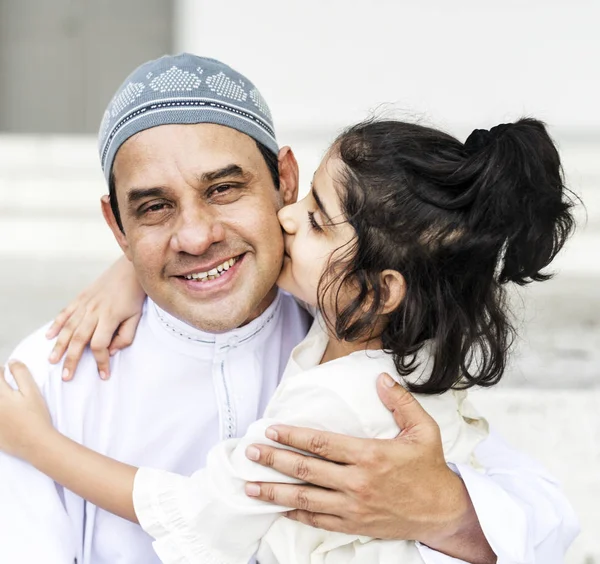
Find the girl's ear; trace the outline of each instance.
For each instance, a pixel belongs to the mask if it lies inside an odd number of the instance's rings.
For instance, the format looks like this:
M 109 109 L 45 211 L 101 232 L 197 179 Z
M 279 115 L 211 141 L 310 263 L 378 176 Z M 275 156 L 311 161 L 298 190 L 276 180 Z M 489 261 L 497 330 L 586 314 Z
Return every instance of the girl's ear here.
M 380 276 L 382 291 L 382 305 L 381 314 L 388 314 L 397 309 L 405 297 L 406 291 L 406 287 L 404 277 L 397 271 L 389 269 L 383 271 Z

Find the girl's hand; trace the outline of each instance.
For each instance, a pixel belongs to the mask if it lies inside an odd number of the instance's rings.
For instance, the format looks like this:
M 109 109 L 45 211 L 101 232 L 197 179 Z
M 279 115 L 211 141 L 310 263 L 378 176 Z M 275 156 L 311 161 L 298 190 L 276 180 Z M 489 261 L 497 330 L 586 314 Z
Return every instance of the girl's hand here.
M 30 372 L 23 363 L 13 361 L 8 364 L 18 388 L 12 388 L 5 379 L 5 369 L 0 366 L 0 451 L 22 459 L 59 484 L 96 505 L 127 519 L 138 522 L 133 505 L 133 485 L 137 468 L 116 461 L 99 454 L 75 442 L 55 429 L 44 399 Z
M 10 455 L 27 460 L 29 455 L 36 449 L 35 445 L 43 443 L 49 432 L 54 432 L 51 418 L 44 399 L 37 385 L 26 366 L 19 362 L 13 361 L 8 365 L 19 389 L 13 389 L 5 379 L 5 369 L 0 366 L 0 450 Z
M 109 357 L 132 343 L 141 315 L 145 294 L 138 282 L 132 264 L 123 256 L 115 263 L 95 282 L 81 294 L 57 316 L 46 335 L 47 339 L 58 338 L 49 359 L 52 364 L 57 364 L 66 352 L 63 373 L 63 381 L 71 380 L 85 348 L 89 344 L 97 363 L 99 374 L 102 379 L 107 379 L 110 374 Z

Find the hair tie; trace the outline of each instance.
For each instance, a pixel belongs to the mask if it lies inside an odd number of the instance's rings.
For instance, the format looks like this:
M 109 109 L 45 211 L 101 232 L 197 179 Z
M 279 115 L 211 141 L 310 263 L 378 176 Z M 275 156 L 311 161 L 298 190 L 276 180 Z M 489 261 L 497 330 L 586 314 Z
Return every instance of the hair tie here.
M 488 146 L 491 141 L 491 134 L 489 130 L 483 129 L 475 129 L 467 138 L 464 144 L 464 148 L 469 156 L 474 155 L 487 146 Z
M 490 129 L 490 133 L 493 139 L 497 139 L 500 135 L 507 131 L 509 127 L 513 126 L 515 124 L 509 123 L 505 124 L 500 124 Z
M 490 129 L 489 131 L 484 129 L 475 129 L 466 140 L 463 147 L 470 157 L 471 156 L 488 146 L 509 128 L 514 124 L 509 123 L 507 124 L 500 124 Z

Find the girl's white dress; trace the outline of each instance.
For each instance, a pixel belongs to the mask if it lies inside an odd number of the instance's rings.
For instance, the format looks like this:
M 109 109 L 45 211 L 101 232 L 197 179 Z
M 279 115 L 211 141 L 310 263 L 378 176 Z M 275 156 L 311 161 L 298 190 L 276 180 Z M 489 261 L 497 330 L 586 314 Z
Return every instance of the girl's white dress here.
M 245 455 L 245 448 L 253 443 L 275 444 L 265 437 L 265 428 L 276 423 L 309 427 L 364 438 L 393 439 L 399 432 L 392 415 L 380 401 L 376 389 L 376 380 L 381 371 L 396 375 L 392 356 L 380 350 L 363 351 L 319 365 L 327 345 L 327 336 L 317 319 L 309 334 L 293 351 L 281 381 L 262 418 L 251 425 L 244 437 L 221 442 L 210 451 L 205 468 L 188 477 L 142 467 L 136 474 L 133 494 L 135 510 L 142 528 L 155 538 L 154 548 L 164 564 L 247 564 L 254 554 L 261 564 L 423 563 L 416 542 L 381 540 L 320 530 L 282 517 L 281 513 L 289 509 L 250 498 L 244 492 L 246 481 L 295 483 L 293 479 L 248 460 Z M 466 401 L 466 392 L 451 391 L 440 395 L 414 395 L 440 427 L 445 457 L 448 462 L 477 465 L 473 453 L 476 446 L 487 434 L 487 424 Z

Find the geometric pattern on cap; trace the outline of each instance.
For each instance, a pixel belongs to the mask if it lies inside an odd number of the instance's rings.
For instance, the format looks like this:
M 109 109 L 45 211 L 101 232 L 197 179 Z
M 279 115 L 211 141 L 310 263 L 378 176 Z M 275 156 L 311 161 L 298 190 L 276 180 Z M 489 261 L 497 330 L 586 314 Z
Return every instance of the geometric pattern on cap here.
M 168 70 L 153 78 L 149 85 L 154 91 L 158 91 L 162 93 L 173 92 L 191 91 L 199 87 L 201 83 L 201 79 L 194 73 L 189 71 L 180 69 L 174 65 Z
M 236 83 L 222 71 L 217 74 L 212 75 L 206 78 L 206 83 L 210 90 L 223 97 L 242 102 L 246 101 L 248 96 L 247 92 L 244 89 L 245 83 L 240 79 Z
M 112 117 L 116 117 L 121 111 L 133 103 L 141 95 L 145 88 L 145 84 L 138 82 L 134 83 L 130 82 L 126 86 L 113 101 L 111 108 L 111 113 Z

